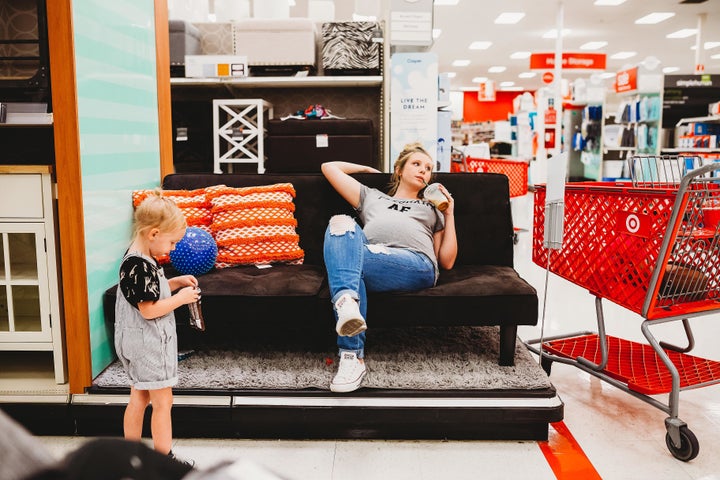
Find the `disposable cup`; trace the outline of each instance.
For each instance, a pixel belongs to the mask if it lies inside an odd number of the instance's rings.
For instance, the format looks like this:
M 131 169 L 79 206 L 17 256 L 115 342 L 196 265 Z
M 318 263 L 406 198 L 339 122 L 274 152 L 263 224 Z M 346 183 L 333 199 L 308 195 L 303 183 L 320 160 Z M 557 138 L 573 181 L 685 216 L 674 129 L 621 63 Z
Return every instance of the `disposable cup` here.
M 433 183 L 426 187 L 423 193 L 423 198 L 428 201 L 432 203 L 441 212 L 447 209 L 449 205 L 449 201 L 439 188 L 439 183 Z

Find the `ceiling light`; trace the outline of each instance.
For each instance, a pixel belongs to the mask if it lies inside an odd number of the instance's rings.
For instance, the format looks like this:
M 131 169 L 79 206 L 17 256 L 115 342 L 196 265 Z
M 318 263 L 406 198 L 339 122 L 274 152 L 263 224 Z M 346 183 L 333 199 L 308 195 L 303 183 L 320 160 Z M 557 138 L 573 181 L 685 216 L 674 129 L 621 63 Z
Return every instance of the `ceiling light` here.
M 294 0 L 288 0 L 288 3 L 290 7 L 296 6 L 296 1 Z
M 697 33 L 697 29 L 682 29 L 667 35 L 666 34 L 666 38 L 686 38 L 694 35 Z
M 526 59 L 530 57 L 531 53 L 532 52 L 526 51 L 519 51 L 512 53 L 510 56 L 511 59 Z
M 654 12 L 635 20 L 635 24 L 657 24 L 672 17 L 676 14 L 672 12 Z
M 432 33 L 433 40 L 434 39 L 438 39 L 441 34 L 442 30 L 438 28 L 433 28 Z
M 630 58 L 638 54 L 636 53 L 638 52 L 630 51 L 621 51 L 610 56 L 611 59 L 625 59 Z
M 535 72 L 523 72 L 518 75 L 519 78 L 532 78 L 536 76 L 538 74 Z
M 605 79 L 614 78 L 616 75 L 616 73 L 612 72 L 605 72 L 601 74 L 600 73 L 600 78 Z
M 551 29 L 542 35 L 542 38 L 550 39 L 554 39 L 557 38 L 557 29 Z M 568 36 L 571 32 L 571 30 L 569 29 L 563 29 L 562 32 L 562 36 L 564 37 Z
M 445 72 L 445 75 L 449 78 L 455 78 L 457 75 L 457 73 L 455 72 Z
M 492 44 L 492 42 L 488 41 L 473 41 L 468 48 L 472 50 L 485 50 L 489 48 Z
M 488 68 L 488 72 L 493 73 L 500 73 L 504 72 L 507 68 L 508 67 L 502 66 L 492 66 Z
M 597 50 L 604 47 L 608 44 L 608 42 L 602 41 L 592 41 L 584 44 L 580 46 L 581 51 L 582 50 Z
M 504 81 L 499 84 L 500 87 L 511 87 L 516 84 L 512 81 Z
M 488 81 L 488 77 L 474 77 L 472 80 L 473 83 L 484 83 Z
M 593 5 L 602 6 L 616 6 L 621 4 L 625 2 L 627 0 L 596 0 Z
M 453 6 L 458 4 L 460 0 L 434 0 L 434 5 L 437 6 Z
M 495 24 L 517 24 L 526 14 L 522 12 L 504 12 L 499 15 L 494 21 Z
M 704 44 L 704 48 L 705 50 L 709 50 L 717 47 L 720 46 L 720 42 L 705 42 Z
M 457 60 L 453 61 L 452 66 L 460 67 L 464 67 L 469 65 L 470 64 L 470 60 L 467 60 L 463 59 L 461 60 Z
M 710 57 L 712 59 L 720 59 L 720 54 L 715 54 Z
M 664 67 L 662 70 L 664 74 L 671 73 L 678 71 L 680 69 L 677 67 Z

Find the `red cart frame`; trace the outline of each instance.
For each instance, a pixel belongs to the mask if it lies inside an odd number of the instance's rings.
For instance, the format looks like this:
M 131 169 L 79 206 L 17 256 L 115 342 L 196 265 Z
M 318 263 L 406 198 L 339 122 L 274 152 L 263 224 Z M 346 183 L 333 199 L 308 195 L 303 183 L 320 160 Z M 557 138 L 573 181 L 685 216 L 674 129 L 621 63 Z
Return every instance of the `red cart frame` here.
M 528 169 L 529 165 L 527 161 L 521 160 L 503 159 L 493 158 L 485 159 L 462 156 L 459 162 L 453 162 L 451 166 L 451 170 L 457 172 L 488 173 L 498 173 L 507 175 L 509 182 L 510 197 L 525 196 L 528 192 Z
M 700 161 L 684 157 L 645 156 L 628 159 L 633 181 L 624 183 L 596 182 L 573 183 L 565 185 L 563 243 L 561 250 L 550 250 L 544 245 L 545 229 L 545 185 L 537 185 L 535 191 L 532 262 L 588 290 L 595 297 L 598 332 L 583 332 L 526 342 L 528 348 L 541 356 L 541 363 L 549 375 L 552 361 L 572 364 L 670 414 L 666 421 L 666 446 L 676 458 L 687 462 L 698 455 L 699 447 L 696 437 L 678 417 L 680 391 L 720 383 L 720 362 L 700 358 L 687 354 L 695 346 L 688 318 L 716 311 L 720 306 L 720 204 L 719 163 L 691 169 Z M 607 299 L 643 316 L 641 330 L 649 345 L 629 341 L 606 335 L 602 309 L 602 299 Z M 681 320 L 688 339 L 687 347 L 679 347 L 658 341 L 650 331 L 651 325 Z M 668 393 L 667 404 L 649 396 Z

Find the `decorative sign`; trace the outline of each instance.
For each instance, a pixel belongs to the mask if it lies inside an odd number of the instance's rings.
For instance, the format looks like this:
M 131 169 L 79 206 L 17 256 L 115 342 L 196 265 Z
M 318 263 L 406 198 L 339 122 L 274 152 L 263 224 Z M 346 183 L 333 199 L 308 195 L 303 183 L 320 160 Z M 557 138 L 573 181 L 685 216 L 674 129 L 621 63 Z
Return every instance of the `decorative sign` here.
M 426 46 L 432 45 L 433 40 L 432 36 L 433 20 L 433 0 L 392 0 L 390 18 L 390 41 L 391 45 L 403 45 Z
M 496 93 L 495 82 L 492 80 L 488 80 L 479 84 L 478 97 L 478 102 L 492 102 L 496 101 Z
M 562 69 L 577 69 L 604 70 L 606 67 L 606 54 L 590 53 L 562 53 Z M 530 69 L 539 69 L 546 70 L 555 68 L 555 53 L 533 53 L 530 57 Z
M 637 90 L 638 87 L 637 82 L 638 67 L 634 67 L 627 70 L 620 71 L 616 74 L 615 87 L 615 92 L 619 93 Z
M 437 55 L 433 53 L 419 52 L 416 53 L 396 53 L 391 56 L 391 83 L 390 94 L 391 106 L 390 110 L 391 162 L 395 160 L 406 144 L 420 141 L 435 160 L 437 149 L 438 91 L 438 62 Z
M 546 84 L 550 84 L 552 83 L 554 79 L 554 75 L 552 72 L 548 71 L 546 72 L 544 72 L 542 76 L 542 81 Z

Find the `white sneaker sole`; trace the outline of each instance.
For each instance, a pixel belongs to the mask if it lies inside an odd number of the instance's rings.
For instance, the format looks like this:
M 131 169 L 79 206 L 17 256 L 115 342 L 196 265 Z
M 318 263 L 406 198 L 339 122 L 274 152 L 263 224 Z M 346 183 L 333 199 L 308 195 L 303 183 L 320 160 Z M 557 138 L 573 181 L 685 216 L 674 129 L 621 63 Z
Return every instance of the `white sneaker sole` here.
M 357 390 L 360 386 L 367 373 L 367 370 L 364 370 L 360 377 L 356 381 L 351 383 L 342 384 L 338 384 L 330 383 L 330 391 L 336 393 L 348 393 Z
M 366 330 L 367 328 L 366 322 L 360 318 L 352 318 L 342 322 L 338 322 L 336 326 L 336 332 L 340 335 L 349 337 L 354 336 Z

